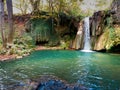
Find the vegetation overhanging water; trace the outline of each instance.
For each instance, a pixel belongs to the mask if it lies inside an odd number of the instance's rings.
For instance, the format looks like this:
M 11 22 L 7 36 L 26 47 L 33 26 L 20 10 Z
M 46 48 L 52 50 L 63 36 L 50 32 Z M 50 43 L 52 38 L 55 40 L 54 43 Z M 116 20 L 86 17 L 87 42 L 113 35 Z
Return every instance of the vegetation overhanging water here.
M 62 79 L 62 80 L 66 80 L 69 83 L 77 83 L 86 87 L 103 90 L 108 90 L 106 89 L 115 90 L 119 90 L 120 82 L 120 77 L 119 79 L 120 71 L 120 55 L 118 54 L 103 53 L 93 52 L 83 52 L 79 51 L 59 50 L 44 50 L 42 51 L 36 51 L 32 53 L 33 54 L 29 56 L 22 59 L 9 61 L 1 62 L 0 63 L 0 87 L 9 87 L 16 84 L 25 82 L 25 80 L 29 79 L 40 78 L 41 75 L 51 75 L 56 76 Z

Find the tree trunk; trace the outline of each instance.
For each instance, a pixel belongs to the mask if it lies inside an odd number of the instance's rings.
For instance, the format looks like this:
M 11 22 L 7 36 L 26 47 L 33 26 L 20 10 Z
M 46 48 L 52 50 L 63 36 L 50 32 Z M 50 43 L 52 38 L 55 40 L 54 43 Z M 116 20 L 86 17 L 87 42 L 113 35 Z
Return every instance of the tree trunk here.
M 49 4 L 49 11 L 51 14 L 52 22 L 51 20 L 52 26 L 52 33 L 54 30 L 53 31 L 54 26 L 53 28 L 54 22 L 54 21 L 53 17 L 54 19 L 53 14 L 53 8 L 54 10 L 53 5 L 53 0 L 48 0 Z
M 4 0 L 0 0 L 0 27 L 1 35 L 3 46 L 5 49 L 6 47 L 6 38 L 5 35 L 6 37 L 5 32 L 4 17 Z
M 8 14 L 8 18 L 9 28 L 8 39 L 8 43 L 13 43 L 14 32 L 13 25 L 13 13 L 12 4 L 12 0 L 6 0 L 7 8 Z

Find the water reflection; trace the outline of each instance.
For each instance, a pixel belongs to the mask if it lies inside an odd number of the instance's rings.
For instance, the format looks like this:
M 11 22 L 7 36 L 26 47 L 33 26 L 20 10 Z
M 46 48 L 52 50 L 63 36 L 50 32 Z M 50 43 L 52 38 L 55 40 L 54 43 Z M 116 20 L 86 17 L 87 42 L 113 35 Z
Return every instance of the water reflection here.
M 88 78 L 90 74 L 92 65 L 93 65 L 91 61 L 93 57 L 92 55 L 93 54 L 89 52 L 85 53 L 87 52 L 82 52 L 79 57 L 79 60 L 77 62 L 78 67 L 79 71 L 78 69 L 79 73 L 77 74 L 79 74 L 79 78 L 77 82 L 80 84 L 84 85 L 89 86 L 90 82 L 89 84 L 89 78 Z

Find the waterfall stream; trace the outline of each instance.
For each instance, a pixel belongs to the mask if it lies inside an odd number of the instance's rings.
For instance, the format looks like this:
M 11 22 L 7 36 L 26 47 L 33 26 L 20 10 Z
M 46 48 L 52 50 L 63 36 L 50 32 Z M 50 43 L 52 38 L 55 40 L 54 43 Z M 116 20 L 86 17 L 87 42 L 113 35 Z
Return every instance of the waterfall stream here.
M 90 30 L 89 21 L 89 17 L 86 17 L 84 20 L 84 47 L 82 51 L 85 51 L 90 52 L 91 51 L 90 48 L 91 50 L 90 39 Z

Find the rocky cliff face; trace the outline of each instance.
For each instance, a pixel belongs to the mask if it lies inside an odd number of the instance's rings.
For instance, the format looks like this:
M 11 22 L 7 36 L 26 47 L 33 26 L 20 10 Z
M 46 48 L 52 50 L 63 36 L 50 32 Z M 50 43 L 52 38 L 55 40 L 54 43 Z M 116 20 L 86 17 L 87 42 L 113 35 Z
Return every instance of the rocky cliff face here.
M 117 23 L 118 24 L 119 23 L 120 25 L 120 0 L 114 0 L 112 4 L 111 9 L 113 19 L 113 23 Z
M 101 49 L 101 47 L 103 48 L 103 46 L 101 46 L 101 44 L 97 45 L 96 42 L 98 42 L 98 38 L 103 33 L 104 24 L 103 23 L 105 23 L 104 17 L 105 18 L 105 14 L 104 11 L 99 11 L 94 13 L 92 17 L 91 17 L 91 19 L 90 19 L 90 32 L 91 32 L 90 34 L 92 35 L 90 35 L 91 36 L 91 45 L 92 45 L 92 50 L 96 50 L 96 47 L 97 49 L 99 48 L 99 49 Z M 97 48 L 97 47 L 99 47 Z
M 73 40 L 72 48 L 75 49 L 82 49 L 83 47 L 83 41 L 84 37 L 83 39 L 84 35 L 83 28 L 83 23 L 81 21 L 78 26 L 78 30 L 74 41 Z
M 104 50 L 111 51 L 115 51 L 119 52 L 120 50 L 120 46 L 119 48 L 120 44 L 120 0 L 114 0 L 112 6 L 111 10 L 107 11 L 101 11 L 95 12 L 93 16 L 91 18 L 91 41 L 92 49 L 95 50 L 100 51 Z

